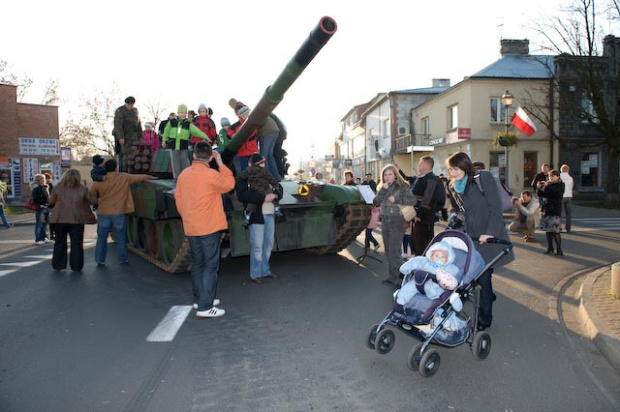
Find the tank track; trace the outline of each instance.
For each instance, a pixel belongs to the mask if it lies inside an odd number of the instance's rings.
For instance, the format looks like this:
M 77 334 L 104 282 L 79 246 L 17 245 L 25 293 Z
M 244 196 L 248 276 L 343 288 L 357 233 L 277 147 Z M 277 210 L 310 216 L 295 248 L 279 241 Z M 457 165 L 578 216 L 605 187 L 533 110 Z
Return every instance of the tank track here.
M 336 218 L 336 225 L 335 242 L 333 245 L 311 248 L 307 250 L 314 254 L 325 254 L 336 253 L 344 249 L 357 238 L 357 237 L 367 226 L 371 216 L 371 205 L 361 204 L 346 204 L 342 206 L 343 210 L 342 217 Z
M 191 252 L 189 246 L 189 242 L 185 239 L 171 264 L 167 264 L 159 259 L 148 254 L 138 248 L 128 244 L 128 249 L 133 253 L 155 265 L 168 273 L 180 273 L 189 271 L 191 267 Z

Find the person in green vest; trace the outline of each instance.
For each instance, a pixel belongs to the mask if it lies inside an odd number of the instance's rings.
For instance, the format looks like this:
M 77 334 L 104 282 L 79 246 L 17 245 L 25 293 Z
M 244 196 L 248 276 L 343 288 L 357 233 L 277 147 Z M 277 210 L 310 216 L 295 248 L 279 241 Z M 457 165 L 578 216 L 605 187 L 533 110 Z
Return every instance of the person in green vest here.
M 177 112 L 177 117 L 169 120 L 165 127 L 162 139 L 162 147 L 169 150 L 170 154 L 173 172 L 173 178 L 176 179 L 180 173 L 190 165 L 188 154 L 188 150 L 190 139 L 190 135 L 207 140 L 207 135 L 203 132 L 188 119 L 188 112 L 186 104 L 179 104 Z

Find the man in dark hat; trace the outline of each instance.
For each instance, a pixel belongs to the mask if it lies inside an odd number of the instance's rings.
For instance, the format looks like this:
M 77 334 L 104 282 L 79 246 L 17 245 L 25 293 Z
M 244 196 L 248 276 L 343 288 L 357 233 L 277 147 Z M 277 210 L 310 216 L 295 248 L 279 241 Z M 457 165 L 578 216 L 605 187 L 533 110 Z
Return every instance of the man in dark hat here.
M 127 171 L 127 155 L 132 145 L 142 138 L 142 128 L 141 124 L 135 104 L 135 98 L 130 96 L 125 99 L 125 104 L 116 109 L 114 117 L 114 124 L 113 135 L 115 138 L 115 153 L 118 157 L 119 171 Z

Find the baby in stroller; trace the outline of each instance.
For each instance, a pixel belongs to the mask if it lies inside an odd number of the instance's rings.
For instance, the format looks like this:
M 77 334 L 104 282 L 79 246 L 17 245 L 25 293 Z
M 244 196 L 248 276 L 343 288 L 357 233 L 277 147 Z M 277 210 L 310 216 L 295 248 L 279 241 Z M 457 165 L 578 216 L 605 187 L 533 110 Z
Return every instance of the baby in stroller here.
M 455 259 L 455 253 L 451 246 L 445 241 L 441 241 L 431 245 L 427 250 L 424 256 L 418 256 L 406 262 L 400 267 L 400 271 L 403 275 L 407 275 L 417 270 L 422 272 L 417 272 L 414 277 L 401 288 L 396 297 L 396 302 L 401 305 L 406 307 L 408 302 L 418 293 L 423 293 L 430 299 L 435 299 L 439 297 L 447 290 L 454 290 L 458 285 L 462 278 L 462 272 L 453 263 Z M 432 278 L 429 274 L 435 275 L 436 283 Z

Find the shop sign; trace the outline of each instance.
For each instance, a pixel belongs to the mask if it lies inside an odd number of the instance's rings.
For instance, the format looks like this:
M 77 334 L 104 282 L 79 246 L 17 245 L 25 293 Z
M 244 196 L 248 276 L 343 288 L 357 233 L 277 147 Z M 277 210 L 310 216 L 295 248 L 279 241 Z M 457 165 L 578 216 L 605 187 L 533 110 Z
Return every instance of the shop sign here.
M 60 155 L 59 139 L 23 138 L 19 138 L 19 155 L 49 155 L 56 156 Z

